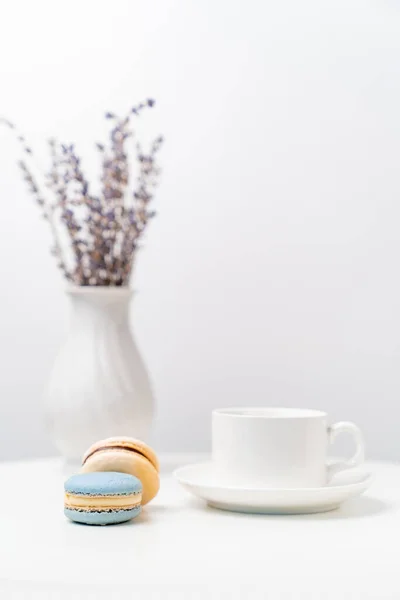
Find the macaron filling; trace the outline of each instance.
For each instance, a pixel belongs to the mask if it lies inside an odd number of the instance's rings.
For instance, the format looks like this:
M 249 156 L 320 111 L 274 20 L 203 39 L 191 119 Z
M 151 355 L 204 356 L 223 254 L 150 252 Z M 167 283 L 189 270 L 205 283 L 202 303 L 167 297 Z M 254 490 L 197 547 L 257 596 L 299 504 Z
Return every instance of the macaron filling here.
M 146 454 L 138 449 L 121 445 L 105 445 L 95 449 L 86 456 L 83 461 L 82 466 L 85 465 L 89 458 L 90 458 L 94 455 L 99 452 L 115 450 L 120 450 L 130 452 L 141 455 L 145 458 L 155 466 Z
M 64 503 L 65 508 L 72 510 L 98 511 L 109 510 L 131 510 L 140 506 L 141 500 L 141 493 L 121 495 L 97 495 L 85 496 L 81 494 L 73 494 L 65 492 Z

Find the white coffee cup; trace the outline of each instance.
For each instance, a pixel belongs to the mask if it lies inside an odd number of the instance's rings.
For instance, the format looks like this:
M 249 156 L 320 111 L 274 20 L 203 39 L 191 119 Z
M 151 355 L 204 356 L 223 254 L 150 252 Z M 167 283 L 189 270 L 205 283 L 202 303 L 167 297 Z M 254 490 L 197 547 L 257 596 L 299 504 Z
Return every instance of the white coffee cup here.
M 226 484 L 238 485 L 243 487 L 294 488 L 318 487 L 326 485 L 336 472 L 360 465 L 364 459 L 364 444 L 360 429 L 352 422 L 340 422 L 328 427 L 326 413 L 315 410 L 282 408 L 229 408 L 214 410 L 212 416 L 212 453 L 213 467 L 218 479 Z M 339 433 L 349 433 L 353 436 L 356 447 L 354 455 L 349 460 L 342 460 L 328 465 L 327 458 L 328 448 Z

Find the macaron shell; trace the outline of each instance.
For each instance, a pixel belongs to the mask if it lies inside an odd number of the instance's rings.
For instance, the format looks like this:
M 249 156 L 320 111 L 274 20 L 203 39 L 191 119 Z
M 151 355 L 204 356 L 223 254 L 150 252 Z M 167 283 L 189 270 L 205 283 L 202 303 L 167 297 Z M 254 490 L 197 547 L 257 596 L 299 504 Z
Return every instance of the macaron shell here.
M 109 525 L 121 523 L 131 520 L 138 516 L 142 510 L 140 506 L 130 510 L 121 510 L 102 512 L 92 512 L 82 511 L 64 508 L 64 513 L 66 517 L 72 521 L 88 525 Z
M 158 458 L 153 449 L 144 442 L 137 439 L 125 436 L 116 436 L 95 442 L 86 452 L 83 457 L 82 462 L 84 463 L 91 454 L 96 451 L 100 451 L 102 448 L 117 446 L 125 447 L 129 450 L 134 450 L 144 455 L 153 465 L 158 473 L 160 469 Z
M 158 472 L 148 459 L 140 455 L 128 450 L 112 449 L 105 449 L 104 451 L 100 450 L 88 458 L 81 469 L 81 473 L 100 472 L 107 472 L 111 471 L 125 473 L 135 476 L 141 481 L 143 489 L 142 494 L 142 505 L 146 504 L 155 497 L 159 489 L 160 484 Z
M 90 475 L 75 474 L 68 478 L 64 484 L 64 489 L 66 493 L 75 494 L 80 494 L 92 496 L 98 496 L 121 495 L 141 493 L 142 489 L 141 483 L 138 479 L 133 477 L 129 474 L 122 474 L 119 472 L 108 471 L 107 473 L 94 473 Z

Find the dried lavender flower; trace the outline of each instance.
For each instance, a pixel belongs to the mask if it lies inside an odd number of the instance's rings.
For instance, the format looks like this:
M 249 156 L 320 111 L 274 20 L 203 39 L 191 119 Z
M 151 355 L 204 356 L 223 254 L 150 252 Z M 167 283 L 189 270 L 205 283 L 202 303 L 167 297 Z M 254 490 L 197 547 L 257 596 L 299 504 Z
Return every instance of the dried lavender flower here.
M 161 137 L 156 138 L 147 154 L 138 145 L 136 156 L 138 171 L 135 188 L 130 190 L 132 179 L 131 162 L 126 144 L 134 133 L 130 125 L 130 114 L 122 118 L 108 111 L 104 118 L 113 120 L 109 144 L 97 143 L 96 147 L 102 156 L 101 192 L 98 196 L 91 194 L 90 187 L 73 144 L 61 144 L 54 139 L 48 141 L 51 161 L 49 170 L 44 174 L 44 183 L 40 185 L 35 175 L 33 151 L 11 121 L 0 119 L 0 123 L 15 131 L 17 139 L 26 158 L 18 163 L 30 192 L 41 209 L 43 217 L 49 222 L 53 237 L 52 253 L 67 280 L 82 286 L 124 286 L 128 285 L 136 250 L 148 222 L 156 213 L 147 207 L 152 200 L 160 171 L 156 160 L 162 141 Z M 154 99 L 148 99 L 130 109 L 130 113 L 138 115 L 147 107 L 154 107 Z M 65 230 L 70 244 L 65 248 L 61 242 L 61 229 Z
M 6 126 L 11 129 L 15 129 L 15 125 L 10 121 L 6 119 L 2 118 L 0 118 L 0 124 L 2 124 Z

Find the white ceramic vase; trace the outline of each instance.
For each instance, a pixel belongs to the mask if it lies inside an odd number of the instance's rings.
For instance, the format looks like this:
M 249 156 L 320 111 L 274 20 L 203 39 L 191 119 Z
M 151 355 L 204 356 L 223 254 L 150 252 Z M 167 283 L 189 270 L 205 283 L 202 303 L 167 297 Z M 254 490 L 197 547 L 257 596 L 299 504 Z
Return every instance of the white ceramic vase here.
M 79 462 L 85 450 L 96 440 L 111 436 L 128 435 L 144 440 L 148 438 L 154 414 L 154 402 L 149 380 L 144 364 L 132 336 L 129 325 L 129 305 L 132 292 L 129 288 L 115 287 L 70 287 L 68 291 L 72 306 L 72 316 L 69 334 L 56 359 L 45 394 L 46 416 L 51 435 L 56 446 L 67 462 Z

